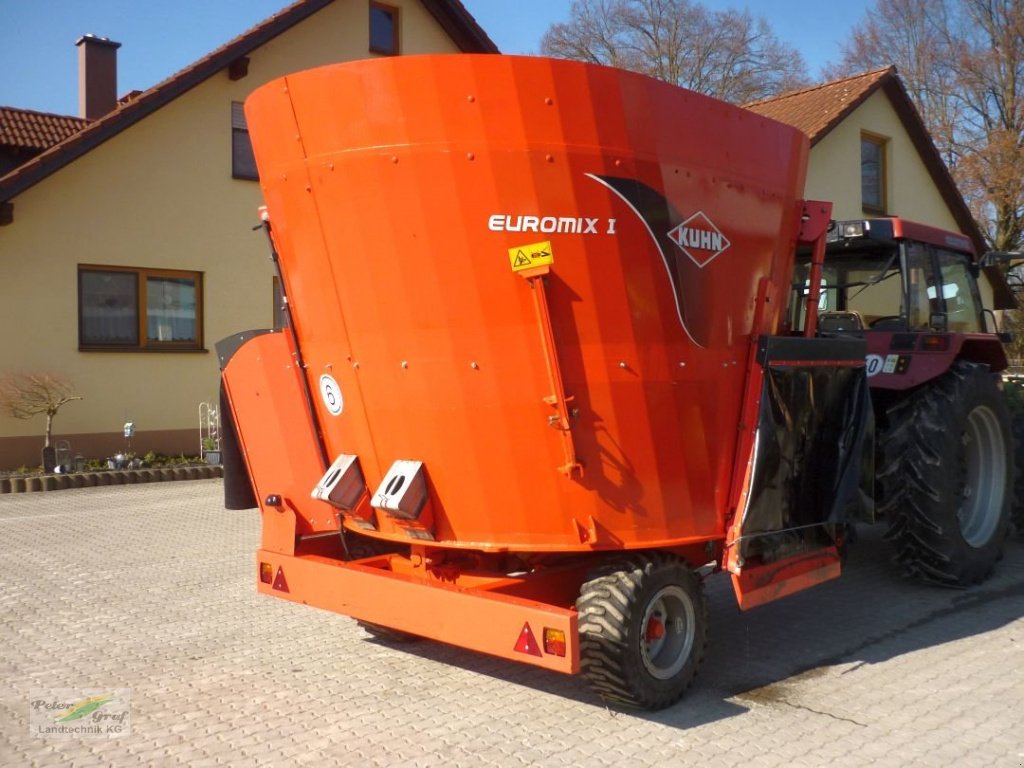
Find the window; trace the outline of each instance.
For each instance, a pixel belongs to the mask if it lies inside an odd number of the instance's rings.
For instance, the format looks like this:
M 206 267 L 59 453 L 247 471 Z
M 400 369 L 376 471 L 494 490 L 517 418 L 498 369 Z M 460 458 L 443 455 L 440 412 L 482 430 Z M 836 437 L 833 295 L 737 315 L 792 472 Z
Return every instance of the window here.
M 861 139 L 861 172 L 862 194 L 862 208 L 866 213 L 884 214 L 887 208 L 886 193 L 886 146 L 887 140 L 883 137 L 862 132 Z
M 243 104 L 239 102 L 232 102 L 231 107 L 232 137 L 232 176 L 237 179 L 258 180 L 258 174 L 253 151 L 243 109 Z
M 370 2 L 369 13 L 369 51 L 389 55 L 397 55 L 399 51 L 399 8 L 375 2 Z
M 980 332 L 984 330 L 982 315 L 982 304 L 976 280 L 970 272 L 971 269 L 967 255 L 939 249 L 937 253 L 941 278 L 941 299 L 947 320 L 947 329 L 952 332 Z M 930 296 L 935 299 L 939 299 L 939 288 L 930 288 Z
M 202 273 L 181 271 L 79 265 L 79 348 L 87 350 L 161 350 L 195 351 L 202 349 Z

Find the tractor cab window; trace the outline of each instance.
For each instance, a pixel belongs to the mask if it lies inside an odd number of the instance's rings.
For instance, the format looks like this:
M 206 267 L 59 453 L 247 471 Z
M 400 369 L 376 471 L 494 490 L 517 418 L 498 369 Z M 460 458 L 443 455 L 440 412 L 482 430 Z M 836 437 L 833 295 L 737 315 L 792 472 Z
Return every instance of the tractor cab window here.
M 822 333 L 873 330 L 983 332 L 982 306 L 973 267 L 967 255 L 912 241 L 905 241 L 899 246 L 881 246 L 876 243 L 854 244 L 847 248 L 827 253 L 822 272 L 821 295 L 818 305 L 819 329 Z M 796 333 L 803 328 L 809 289 L 809 254 L 799 254 L 795 270 L 788 316 L 790 329 Z
M 824 328 L 846 331 L 868 329 L 902 322 L 904 295 L 900 278 L 900 260 L 897 248 L 876 248 L 827 255 L 822 273 L 821 296 L 818 306 L 819 324 Z M 809 259 L 801 258 L 796 265 L 789 317 L 791 330 L 800 330 L 804 323 L 809 285 Z
M 844 297 L 846 309 L 859 315 L 864 328 L 888 328 L 901 325 L 904 312 L 904 298 L 900 276 L 899 252 L 893 248 L 865 253 L 860 259 L 850 260 L 843 271 L 839 290 Z M 844 259 L 836 259 L 840 264 Z
M 933 314 L 941 311 L 941 306 L 934 299 L 936 282 L 933 262 L 930 249 L 921 243 L 909 242 L 905 245 L 907 269 L 907 306 L 906 315 L 908 330 L 930 330 L 930 320 Z
M 941 277 L 941 282 L 928 290 L 939 312 L 945 311 L 946 316 L 947 330 L 951 332 L 979 332 L 983 330 L 980 295 L 967 256 L 946 250 L 938 250 L 938 260 Z

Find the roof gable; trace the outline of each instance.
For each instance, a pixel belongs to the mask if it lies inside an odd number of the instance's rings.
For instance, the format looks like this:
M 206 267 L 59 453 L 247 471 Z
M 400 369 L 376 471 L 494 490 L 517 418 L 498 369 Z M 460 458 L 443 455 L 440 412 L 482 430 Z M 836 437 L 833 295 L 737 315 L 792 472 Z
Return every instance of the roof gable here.
M 925 125 L 897 73 L 895 66 L 881 68 L 749 104 L 744 107 L 758 114 L 793 126 L 807 134 L 813 147 L 871 96 L 880 91 L 886 96 L 925 166 L 932 180 L 961 231 L 971 238 L 979 254 L 987 250 L 984 237 L 939 153 Z
M 277 13 L 158 84 L 126 101 L 100 119 L 90 122 L 37 156 L 0 178 L 0 202 L 8 201 L 61 168 L 180 96 L 336 0 L 298 0 Z M 419 0 L 463 52 L 496 53 L 498 49 L 459 0 Z

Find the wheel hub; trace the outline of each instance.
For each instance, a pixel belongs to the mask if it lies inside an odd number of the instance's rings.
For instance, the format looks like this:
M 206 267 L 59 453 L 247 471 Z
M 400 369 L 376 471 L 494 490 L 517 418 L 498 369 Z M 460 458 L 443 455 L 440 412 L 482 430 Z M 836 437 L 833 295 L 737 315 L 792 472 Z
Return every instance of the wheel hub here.
M 970 411 L 962 438 L 962 451 L 958 469 L 959 493 L 961 500 L 957 513 L 957 519 L 962 536 L 968 545 L 978 548 L 988 543 L 998 526 L 1005 499 L 1004 479 L 1006 475 L 1007 449 L 997 416 L 990 408 L 981 406 Z
M 642 619 L 641 657 L 645 668 L 649 674 L 658 679 L 669 679 L 680 671 L 692 653 L 695 634 L 695 608 L 689 595 L 680 586 L 667 586 L 658 591 L 649 603 Z
M 665 634 L 665 624 L 659 616 L 652 616 L 648 623 L 646 634 L 646 638 L 649 645 L 654 641 L 663 638 Z

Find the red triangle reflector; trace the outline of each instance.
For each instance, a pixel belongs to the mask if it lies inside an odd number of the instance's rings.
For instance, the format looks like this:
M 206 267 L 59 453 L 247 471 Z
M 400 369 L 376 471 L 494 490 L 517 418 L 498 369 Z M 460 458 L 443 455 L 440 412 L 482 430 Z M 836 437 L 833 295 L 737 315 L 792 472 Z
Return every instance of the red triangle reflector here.
M 279 566 L 275 579 L 272 586 L 273 589 L 288 593 L 290 591 L 285 578 L 282 567 Z
M 514 647 L 515 651 L 539 657 L 542 656 L 541 650 L 531 629 L 528 623 L 525 622 L 518 639 Z

